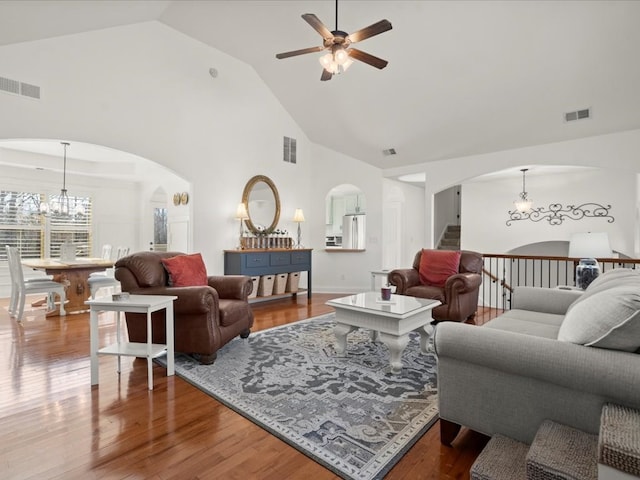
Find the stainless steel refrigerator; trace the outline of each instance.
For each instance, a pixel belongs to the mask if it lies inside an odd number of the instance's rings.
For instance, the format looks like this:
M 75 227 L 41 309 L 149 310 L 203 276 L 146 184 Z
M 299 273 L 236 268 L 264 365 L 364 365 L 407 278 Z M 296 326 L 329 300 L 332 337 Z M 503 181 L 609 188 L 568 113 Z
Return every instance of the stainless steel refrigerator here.
M 351 214 L 343 216 L 342 241 L 342 249 L 365 249 L 365 225 L 366 215 L 362 213 L 360 214 Z

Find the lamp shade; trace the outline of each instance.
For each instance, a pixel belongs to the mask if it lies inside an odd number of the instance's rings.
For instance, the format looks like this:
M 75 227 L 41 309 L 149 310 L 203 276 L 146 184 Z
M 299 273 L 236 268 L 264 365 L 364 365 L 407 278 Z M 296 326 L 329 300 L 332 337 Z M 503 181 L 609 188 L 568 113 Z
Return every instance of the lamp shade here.
M 611 258 L 612 252 L 607 232 L 590 233 L 580 233 L 572 234 L 570 240 L 568 258 Z
M 240 203 L 237 208 L 235 218 L 238 219 L 248 219 L 249 217 L 246 207 L 244 203 Z
M 303 211 L 302 209 L 296 209 L 295 212 L 293 220 L 295 222 L 304 222 L 305 220 L 304 216 Z

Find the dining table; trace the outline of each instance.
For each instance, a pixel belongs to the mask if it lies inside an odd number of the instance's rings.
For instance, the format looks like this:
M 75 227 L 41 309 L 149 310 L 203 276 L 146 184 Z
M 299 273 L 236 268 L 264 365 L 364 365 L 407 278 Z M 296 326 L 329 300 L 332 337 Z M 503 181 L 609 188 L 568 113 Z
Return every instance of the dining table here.
M 82 257 L 75 260 L 63 261 L 59 259 L 45 258 L 33 259 L 22 259 L 22 265 L 28 268 L 43 271 L 47 274 L 53 276 L 53 280 L 67 285 L 66 292 L 67 302 L 65 306 L 66 313 L 75 313 L 88 310 L 89 309 L 85 302 L 90 298 L 90 289 L 88 284 L 88 280 L 91 273 L 103 271 L 113 266 L 113 262 L 102 258 Z

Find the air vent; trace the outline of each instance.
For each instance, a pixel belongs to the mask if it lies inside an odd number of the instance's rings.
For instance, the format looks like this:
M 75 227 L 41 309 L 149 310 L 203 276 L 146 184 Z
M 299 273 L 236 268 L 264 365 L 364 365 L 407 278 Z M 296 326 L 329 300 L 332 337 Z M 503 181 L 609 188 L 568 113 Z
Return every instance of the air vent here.
M 588 109 L 583 109 L 575 111 L 565 113 L 564 116 L 565 122 L 571 122 L 579 120 L 588 119 L 592 117 L 590 108 L 586 108 Z
M 21 93 L 22 95 L 37 99 L 40 99 L 40 87 L 38 86 L 32 85 L 25 83 L 21 83 Z
M 396 155 L 396 151 L 394 148 L 391 148 L 383 150 L 383 155 L 385 156 L 389 156 Z
M 288 163 L 297 164 L 296 149 L 296 139 L 285 136 L 283 142 L 284 147 L 283 150 L 283 160 Z
M 2 91 L 13 94 L 26 96 L 31 98 L 40 99 L 40 87 L 38 86 L 25 83 L 3 77 L 0 77 L 0 91 Z

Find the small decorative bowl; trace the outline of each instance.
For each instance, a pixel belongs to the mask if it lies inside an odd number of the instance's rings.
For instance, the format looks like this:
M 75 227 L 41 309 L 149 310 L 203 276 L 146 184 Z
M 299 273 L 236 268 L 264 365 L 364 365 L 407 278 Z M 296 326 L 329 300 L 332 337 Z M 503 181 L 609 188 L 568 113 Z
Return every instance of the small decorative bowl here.
M 113 294 L 112 296 L 112 300 L 115 301 L 124 301 L 129 300 L 130 294 L 127 292 L 120 292 L 122 293 Z

